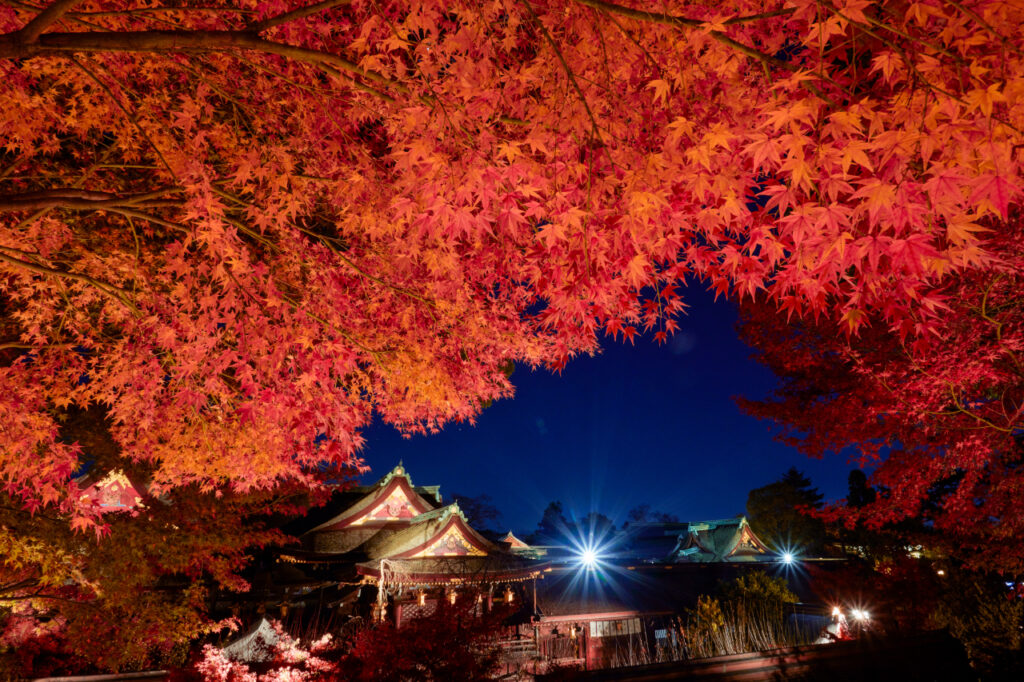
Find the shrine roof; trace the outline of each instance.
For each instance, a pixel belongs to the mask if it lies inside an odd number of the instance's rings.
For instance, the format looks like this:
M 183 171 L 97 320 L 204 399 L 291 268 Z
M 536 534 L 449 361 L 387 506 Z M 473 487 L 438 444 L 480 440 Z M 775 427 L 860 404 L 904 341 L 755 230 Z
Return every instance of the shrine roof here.
M 482 536 L 468 524 L 457 503 L 449 505 L 421 514 L 409 520 L 408 525 L 393 532 L 375 534 L 359 547 L 370 560 L 378 560 L 382 558 L 411 558 L 417 555 L 466 555 L 483 556 L 502 551 L 499 547 Z
M 440 505 L 442 501 L 442 496 L 440 492 L 441 485 L 413 485 L 412 488 L 415 492 L 423 497 L 434 506 Z M 378 489 L 380 484 L 384 479 L 382 479 L 370 485 L 359 485 L 348 488 L 343 492 L 357 499 Z
M 132 479 L 122 470 L 116 468 L 101 475 L 95 472 L 88 473 L 75 479 L 81 491 L 80 497 L 83 502 L 87 499 L 93 502 L 101 513 L 123 511 L 128 511 L 142 505 L 142 494 L 146 489 L 145 485 Z
M 411 479 L 400 463 L 375 484 L 365 488 L 354 489 L 356 493 L 363 491 L 360 497 L 340 513 L 306 532 L 308 534 L 336 530 L 343 530 L 351 526 L 364 524 L 379 525 L 395 523 L 401 524 L 409 521 L 417 516 L 434 509 L 436 503 L 421 493 L 425 493 L 435 500 L 440 499 L 439 486 L 418 487 L 413 485 Z
M 515 536 L 511 530 L 501 539 L 501 541 L 509 544 L 510 548 L 514 550 L 521 549 L 531 549 L 530 545 L 529 545 Z
M 677 545 L 670 555 L 670 560 L 688 562 L 756 561 L 760 559 L 760 555 L 770 555 L 770 549 L 754 534 L 745 517 L 740 516 L 734 518 L 688 523 L 688 532 L 679 536 Z

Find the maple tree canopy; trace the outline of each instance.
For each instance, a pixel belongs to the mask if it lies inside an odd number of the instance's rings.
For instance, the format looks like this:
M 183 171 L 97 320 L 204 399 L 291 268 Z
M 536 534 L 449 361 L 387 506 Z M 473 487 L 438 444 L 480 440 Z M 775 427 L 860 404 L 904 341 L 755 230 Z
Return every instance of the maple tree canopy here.
M 59 411 L 69 406 L 104 405 L 125 458 L 151 466 L 154 491 L 193 484 L 242 490 L 303 478 L 318 462 L 357 463 L 358 431 L 375 413 L 404 430 L 432 430 L 451 420 L 472 419 L 484 401 L 509 395 L 508 362 L 559 366 L 576 353 L 594 351 L 599 333 L 630 338 L 644 329 L 663 341 L 684 307 L 678 285 L 698 279 L 731 296 L 763 296 L 780 316 L 818 317 L 839 337 L 871 325 L 916 348 L 935 346 L 950 287 L 971 273 L 1016 269 L 990 240 L 1019 209 L 1024 118 L 1024 6 L 1004 1 L 734 0 L 609 3 L 596 0 L 257 0 L 160 3 L 154 0 L 11 0 L 0 7 L 0 275 L 3 305 L 0 481 L 29 508 L 57 504 L 85 528 L 92 522 L 68 476 L 79 466 L 79 450 L 59 440 Z

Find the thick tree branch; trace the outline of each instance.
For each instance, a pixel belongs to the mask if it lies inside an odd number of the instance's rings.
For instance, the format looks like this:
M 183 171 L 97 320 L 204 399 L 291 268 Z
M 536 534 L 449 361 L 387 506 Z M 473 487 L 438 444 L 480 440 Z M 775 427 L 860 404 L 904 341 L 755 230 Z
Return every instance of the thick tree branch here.
M 60 19 L 62 15 L 82 0 L 56 0 L 21 29 L 12 35 L 18 42 L 27 43 L 34 43 L 48 27 Z
M 50 53 L 98 52 L 150 52 L 207 53 L 251 50 L 280 56 L 311 64 L 326 64 L 361 78 L 406 94 L 410 92 L 404 85 L 363 69 L 353 62 L 338 55 L 265 40 L 253 33 L 237 31 L 140 31 L 136 32 L 107 32 L 51 33 L 42 35 L 34 44 L 25 45 L 0 36 L 0 58 L 28 58 Z M 370 88 L 372 94 L 378 94 L 377 90 Z
M 0 212 L 9 211 L 32 210 L 44 208 L 63 208 L 75 210 L 99 210 L 107 208 L 136 206 L 167 195 L 182 192 L 180 188 L 168 188 L 142 194 L 122 196 L 112 193 L 69 188 L 55 188 L 50 190 L 8 195 L 0 195 Z
M 193 7 L 177 5 L 168 5 L 159 7 L 139 8 L 120 10 L 71 12 L 72 17 L 100 17 L 131 16 L 149 14 L 197 12 L 206 13 L 249 14 L 253 14 L 255 10 L 238 8 L 208 6 L 204 7 Z

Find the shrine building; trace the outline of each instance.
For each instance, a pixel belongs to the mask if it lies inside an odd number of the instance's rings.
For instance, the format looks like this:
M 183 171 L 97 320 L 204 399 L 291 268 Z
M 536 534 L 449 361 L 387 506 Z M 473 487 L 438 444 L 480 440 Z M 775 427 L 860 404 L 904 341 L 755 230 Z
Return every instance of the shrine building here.
M 679 535 L 677 543 L 667 559 L 671 562 L 698 562 L 702 563 L 717 562 L 756 562 L 771 561 L 775 559 L 775 553 L 766 546 L 753 532 L 745 517 L 735 517 L 727 519 L 686 524 L 686 531 Z
M 452 604 L 461 599 L 472 599 L 482 609 L 490 608 L 495 602 L 529 604 L 535 603 L 535 581 L 548 566 L 536 558 L 529 545 L 513 538 L 493 543 L 471 527 L 457 503 L 443 505 L 438 487 L 416 487 L 401 463 L 373 485 L 351 489 L 341 512 L 302 534 L 303 549 L 281 553 L 277 559 L 316 572 L 328 567 L 348 573 L 349 583 L 376 588 L 373 610 L 376 619 L 391 619 L 397 624 L 414 617 L 432 614 L 442 598 Z

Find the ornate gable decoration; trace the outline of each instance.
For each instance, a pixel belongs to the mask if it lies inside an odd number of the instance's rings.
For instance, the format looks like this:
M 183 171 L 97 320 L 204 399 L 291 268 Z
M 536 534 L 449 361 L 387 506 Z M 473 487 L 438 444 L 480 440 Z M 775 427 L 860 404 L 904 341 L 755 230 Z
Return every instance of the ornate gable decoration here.
M 81 500 L 86 503 L 91 500 L 100 509 L 101 513 L 121 511 L 128 511 L 141 506 L 141 495 L 122 470 L 112 470 L 105 477 L 87 487 L 81 494 Z
M 734 548 L 727 556 L 731 556 L 742 553 L 752 553 L 763 554 L 768 551 L 767 547 L 754 535 L 749 526 L 744 522 L 742 525 L 739 540 Z
M 368 513 L 352 521 L 349 525 L 356 526 L 373 521 L 387 521 L 411 519 L 421 513 L 413 504 L 402 486 L 396 486 L 386 498 L 378 504 Z
M 411 558 L 462 556 L 487 556 L 486 552 L 475 546 L 465 535 L 458 524 L 451 524 L 443 534 L 424 549 L 414 554 Z
M 417 493 L 400 463 L 369 490 L 363 498 L 333 518 L 306 532 L 313 533 L 344 530 L 349 527 L 358 527 L 370 524 L 381 525 L 396 522 L 407 522 L 418 516 L 431 510 L 431 504 Z

